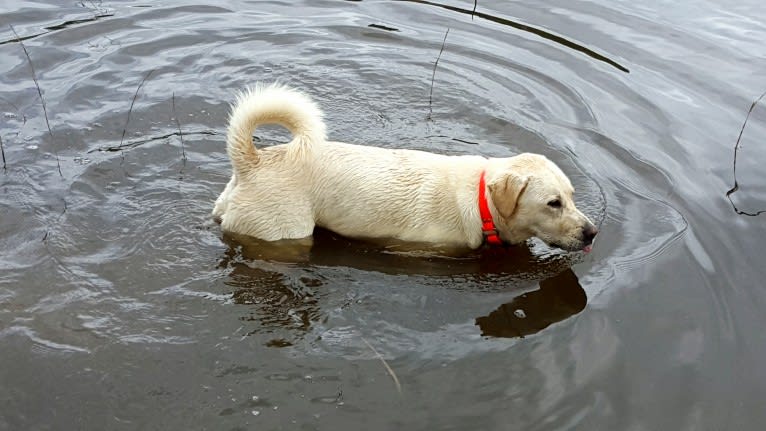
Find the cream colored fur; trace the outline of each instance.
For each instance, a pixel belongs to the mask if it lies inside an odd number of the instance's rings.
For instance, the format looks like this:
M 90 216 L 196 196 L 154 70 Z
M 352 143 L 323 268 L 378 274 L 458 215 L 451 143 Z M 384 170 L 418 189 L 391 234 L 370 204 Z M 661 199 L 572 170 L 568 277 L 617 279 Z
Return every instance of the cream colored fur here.
M 449 156 L 404 149 L 386 149 L 328 141 L 320 109 L 303 93 L 278 85 L 252 87 L 239 96 L 231 114 L 227 140 L 227 151 L 233 166 L 232 178 L 216 201 L 213 214 L 220 222 L 224 231 L 248 235 L 269 241 L 310 237 L 316 225 L 353 238 L 388 239 L 451 246 L 477 248 L 484 242 L 478 205 L 478 185 L 481 172 L 485 170 L 490 208 L 501 238 L 510 243 L 518 243 L 535 236 L 552 245 L 569 250 L 578 250 L 588 245 L 596 230 L 590 221 L 574 206 L 572 184 L 556 165 L 541 155 L 527 154 L 506 158 L 486 158 L 478 156 Z M 290 130 L 294 137 L 288 144 L 256 149 L 252 142 L 253 131 L 263 124 L 278 124 Z M 548 204 L 557 199 L 562 203 L 560 209 Z M 582 232 L 592 229 L 590 239 Z

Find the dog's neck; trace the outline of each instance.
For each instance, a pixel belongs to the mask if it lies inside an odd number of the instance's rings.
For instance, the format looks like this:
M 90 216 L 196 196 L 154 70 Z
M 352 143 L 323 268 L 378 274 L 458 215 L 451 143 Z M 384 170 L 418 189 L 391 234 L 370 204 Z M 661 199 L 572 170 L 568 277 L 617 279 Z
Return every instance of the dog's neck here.
M 487 208 L 493 223 L 493 227 L 499 241 L 499 244 L 490 243 L 486 238 L 484 231 L 484 216 L 480 210 L 479 221 L 482 227 L 482 235 L 483 243 L 491 246 L 502 245 L 511 245 L 523 243 L 532 236 L 527 232 L 522 231 L 512 226 L 512 219 L 506 219 L 501 216 L 486 186 L 486 178 L 492 178 L 492 158 L 479 173 L 480 177 L 479 201 L 481 201 L 482 191 L 486 202 Z M 500 235 L 501 230 L 503 234 L 501 238 Z
M 492 216 L 487 198 L 485 177 L 486 175 L 486 170 L 482 170 L 480 175 L 478 195 L 479 214 L 480 214 L 482 225 L 482 233 L 485 243 L 491 246 L 499 246 L 503 244 L 503 242 L 499 235 Z

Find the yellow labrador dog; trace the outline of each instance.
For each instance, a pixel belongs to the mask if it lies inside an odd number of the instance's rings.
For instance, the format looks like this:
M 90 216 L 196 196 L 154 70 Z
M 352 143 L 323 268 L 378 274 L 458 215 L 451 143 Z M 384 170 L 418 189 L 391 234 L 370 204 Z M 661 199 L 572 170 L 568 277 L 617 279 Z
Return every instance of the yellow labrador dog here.
M 216 202 L 213 213 L 224 231 L 248 235 L 267 241 L 310 237 L 316 225 L 348 237 L 367 239 L 387 239 L 475 249 L 485 244 L 519 243 L 534 236 L 553 246 L 570 251 L 589 251 L 597 230 L 591 221 L 575 207 L 571 182 L 554 163 L 541 155 L 525 154 L 507 158 L 486 158 L 478 156 L 449 156 L 404 149 L 387 149 L 328 141 L 321 111 L 317 105 L 301 92 L 279 85 L 258 85 L 240 94 L 231 114 L 227 138 L 227 151 L 233 166 L 233 176 Z M 251 143 L 254 130 L 265 123 L 280 125 L 292 131 L 293 139 L 287 144 L 258 149 Z

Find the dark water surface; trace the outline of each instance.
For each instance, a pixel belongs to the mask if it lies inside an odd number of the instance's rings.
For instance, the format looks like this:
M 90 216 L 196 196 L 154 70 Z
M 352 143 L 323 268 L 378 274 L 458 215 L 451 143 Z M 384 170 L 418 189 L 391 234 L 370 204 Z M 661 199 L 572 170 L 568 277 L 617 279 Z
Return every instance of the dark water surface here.
M 761 2 L 572 1 L 520 2 L 480 0 L 474 17 L 472 1 L 237 1 L 202 4 L 170 0 L 161 2 L 0 1 L 0 131 L 7 167 L 0 174 L 0 430 L 134 429 L 599 430 L 756 430 L 766 424 L 766 260 L 763 252 L 766 218 L 736 215 L 724 194 L 733 184 L 733 148 L 749 105 L 766 89 L 766 9 Z M 424 149 L 441 153 L 507 156 L 527 150 L 545 154 L 560 164 L 578 189 L 578 204 L 602 226 L 592 255 L 562 254 L 538 244 L 456 258 L 399 252 L 319 232 L 311 255 L 285 262 L 267 256 L 272 245 L 223 236 L 208 214 L 230 175 L 223 134 L 234 92 L 258 80 L 279 80 L 306 90 L 324 107 L 332 139 L 395 148 Z M 745 212 L 765 209 L 766 107 L 757 105 L 742 136 L 733 201 Z M 9 25 L 14 27 L 32 58 L 53 133 L 49 134 L 29 64 Z M 446 29 L 451 29 L 436 71 L 431 107 L 428 87 Z M 285 134 L 271 130 L 258 133 L 259 146 L 283 140 Z M 399 379 L 400 392 L 381 358 Z

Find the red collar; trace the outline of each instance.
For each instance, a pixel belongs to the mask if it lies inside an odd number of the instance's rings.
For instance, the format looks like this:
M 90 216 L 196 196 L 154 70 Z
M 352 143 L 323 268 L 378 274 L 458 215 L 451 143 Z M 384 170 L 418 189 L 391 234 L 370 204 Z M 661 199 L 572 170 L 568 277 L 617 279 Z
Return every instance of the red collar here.
M 499 236 L 490 211 L 489 208 L 486 196 L 485 172 L 484 169 L 481 173 L 479 184 L 479 191 L 478 195 L 480 216 L 482 221 L 482 232 L 487 244 L 494 246 L 503 244 L 503 243 Z

